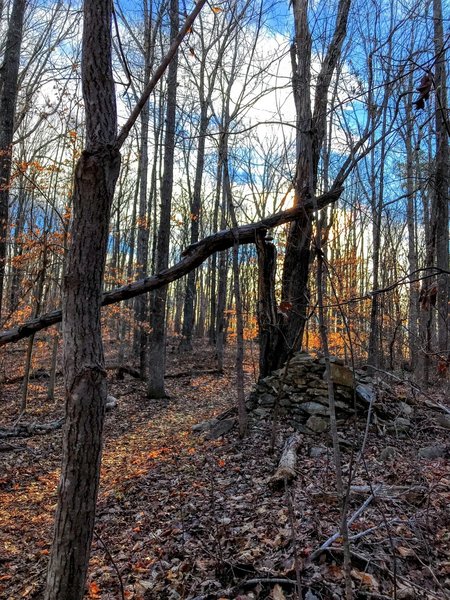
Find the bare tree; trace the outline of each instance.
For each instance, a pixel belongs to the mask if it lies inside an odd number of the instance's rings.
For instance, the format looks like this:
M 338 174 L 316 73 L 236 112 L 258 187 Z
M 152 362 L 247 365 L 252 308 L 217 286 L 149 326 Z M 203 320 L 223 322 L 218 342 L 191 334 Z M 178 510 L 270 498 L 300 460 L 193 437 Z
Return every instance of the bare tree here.
M 315 196 L 318 179 L 318 170 L 321 151 L 325 136 L 328 102 L 328 94 L 332 78 L 340 58 L 343 43 L 345 38 L 350 7 L 350 0 L 339 0 L 335 28 L 316 81 L 313 110 L 311 94 L 311 73 L 312 39 L 309 25 L 308 4 L 307 0 L 294 0 L 292 4 L 295 28 L 295 36 L 291 51 L 292 67 L 292 84 L 297 116 L 297 132 L 296 143 L 297 161 L 294 182 L 295 196 L 294 205 L 299 206 Z M 311 212 L 305 210 L 296 222 L 291 225 L 288 236 L 284 265 L 282 285 L 282 300 L 290 305 L 289 317 L 283 321 L 277 329 L 277 349 L 278 365 L 283 364 L 295 345 L 301 344 L 302 334 L 306 319 L 306 310 L 309 302 L 308 281 L 311 253 L 311 245 L 312 227 Z M 273 343 L 267 346 L 273 348 Z
M 174 158 L 175 148 L 178 57 L 176 53 L 168 67 L 167 84 L 167 96 L 164 147 L 164 169 L 160 195 L 161 205 L 157 247 L 157 270 L 163 270 L 168 267 L 169 255 L 171 207 L 173 184 Z M 166 313 L 167 287 L 163 287 L 153 294 L 151 305 L 151 321 L 152 331 L 149 337 L 149 360 L 147 394 L 148 398 L 162 398 L 166 397 L 164 382 L 165 367 Z M 179 23 L 178 8 L 178 0 L 171 0 L 170 9 L 170 39 L 174 40 L 178 32 Z
M 449 233 L 448 229 L 449 219 L 449 148 L 448 143 L 450 131 L 448 119 L 446 56 L 443 29 L 442 0 L 433 0 L 434 43 L 435 61 L 435 79 L 436 101 L 435 116 L 436 138 L 436 147 L 433 202 L 434 202 L 436 266 L 445 272 L 449 267 Z M 446 365 L 449 354 L 448 343 L 448 318 L 449 278 L 446 273 L 442 273 L 438 279 L 437 307 L 438 315 L 438 348 L 442 365 Z
M 20 54 L 23 32 L 23 27 L 26 4 L 26 0 L 14 0 L 6 38 L 6 43 L 3 61 L 0 70 L 0 320 L 1 320 L 7 250 L 8 227 L 9 221 L 9 197 L 12 159 L 12 148 L 14 128 L 14 121 L 18 89 L 18 81 Z
M 72 227 L 72 240 L 67 260 L 63 301 L 64 370 L 66 394 L 66 419 L 63 443 L 63 454 L 53 541 L 49 564 L 45 600 L 82 600 L 94 525 L 96 501 L 100 472 L 102 441 L 106 396 L 106 379 L 101 331 L 100 313 L 104 270 L 108 238 L 109 220 L 115 185 L 120 170 L 120 149 L 152 91 L 175 54 L 181 41 L 205 2 L 199 1 L 165 56 L 118 136 L 115 91 L 111 62 L 111 28 L 112 0 L 85 0 L 82 61 L 82 82 L 86 113 L 86 146 L 76 167 L 74 190 L 74 211 Z

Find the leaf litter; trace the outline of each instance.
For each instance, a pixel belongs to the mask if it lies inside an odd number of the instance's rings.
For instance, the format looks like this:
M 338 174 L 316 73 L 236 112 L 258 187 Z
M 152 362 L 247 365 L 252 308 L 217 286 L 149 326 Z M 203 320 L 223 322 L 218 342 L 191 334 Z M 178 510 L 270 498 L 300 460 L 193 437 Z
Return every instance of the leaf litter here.
M 285 423 L 278 426 L 276 454 L 269 455 L 271 423 L 252 420 L 248 437 L 239 441 L 236 429 L 215 441 L 192 431 L 192 426 L 220 414 L 234 404 L 235 386 L 232 351 L 228 351 L 225 375 L 197 373 L 196 365 L 208 366 L 213 351 L 206 346 L 199 346 L 192 357 L 170 354 L 169 366 L 173 373 L 193 371 L 194 375 L 168 378 L 169 402 L 146 400 L 145 385 L 128 378 L 119 382 L 110 374 L 110 392 L 120 399 L 118 406 L 107 418 L 97 517 L 85 598 L 104 600 L 121 599 L 135 600 L 297 599 L 295 562 L 299 565 L 304 600 L 337 600 L 344 597 L 343 543 L 339 536 L 313 562 L 308 557 L 339 530 L 339 505 L 335 491 L 333 461 L 326 434 L 305 439 L 299 455 L 297 478 L 290 487 L 295 530 L 293 534 L 286 491 L 273 491 L 267 484 L 275 469 L 284 440 L 293 430 Z M 352 485 L 357 491 L 350 496 L 349 515 L 358 509 L 377 486 L 389 486 L 402 491 L 392 496 L 378 495 L 350 527 L 352 562 L 351 574 L 354 598 L 393 598 L 395 584 L 397 599 L 445 599 L 450 593 L 450 474 L 447 460 L 418 460 L 417 448 L 431 439 L 445 441 L 445 432 L 435 426 L 421 406 L 417 405 L 414 433 L 401 439 L 371 431 L 363 459 L 353 476 Z M 59 474 L 61 431 L 45 435 L 14 441 L 12 451 L 2 451 L 0 538 L 0 598 L 42 598 Z M 30 417 L 54 419 L 62 413 L 62 385 L 60 381 L 58 406 L 47 403 L 44 388 L 36 387 L 30 407 Z M 5 416 L 13 422 L 19 387 L 4 386 Z M 388 463 L 380 461 L 380 452 L 387 446 L 396 447 L 396 457 Z M 254 366 L 250 361 L 245 368 L 248 388 L 254 382 Z M 344 446 L 344 474 L 351 462 L 351 450 Z M 350 442 L 355 436 L 351 425 L 342 432 Z M 311 447 L 324 450 L 310 456 Z

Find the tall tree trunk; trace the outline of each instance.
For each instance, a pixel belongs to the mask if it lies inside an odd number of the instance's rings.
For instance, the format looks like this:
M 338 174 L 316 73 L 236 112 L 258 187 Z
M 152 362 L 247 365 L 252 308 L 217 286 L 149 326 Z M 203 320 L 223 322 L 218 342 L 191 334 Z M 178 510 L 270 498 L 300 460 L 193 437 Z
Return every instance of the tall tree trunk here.
M 113 196 L 120 165 L 120 154 L 115 146 L 117 121 L 114 84 L 111 63 L 111 26 L 112 0 L 85 0 L 82 60 L 82 81 L 86 115 L 86 147 L 76 167 L 73 205 L 72 237 L 64 283 L 63 308 L 64 368 L 66 394 L 66 420 L 63 444 L 63 455 L 53 542 L 49 563 L 45 600 L 81 600 L 84 594 L 84 587 L 93 532 L 99 478 L 106 395 L 106 377 L 101 332 L 100 315 L 103 275 L 107 248 L 109 219 Z
M 447 109 L 447 89 L 446 56 L 444 42 L 442 8 L 442 0 L 433 0 L 434 46 L 436 59 L 435 76 L 436 102 L 435 116 L 436 140 L 435 175 L 434 180 L 434 201 L 436 225 L 436 266 L 444 271 L 449 271 L 449 236 L 448 227 L 449 211 L 448 207 L 449 199 L 449 149 L 448 145 L 449 127 Z M 438 350 L 442 366 L 446 365 L 449 356 L 448 341 L 448 323 L 449 275 L 444 272 L 438 276 L 437 310 L 438 340 Z M 445 372 L 442 367 L 439 372 Z
M 148 177 L 149 113 L 149 102 L 147 101 L 142 110 L 140 116 L 141 129 L 140 136 L 141 145 L 139 163 L 140 182 L 137 243 L 136 249 L 137 269 L 138 279 L 147 276 L 149 245 L 149 231 L 150 223 L 148 207 L 148 192 L 147 187 Z M 135 316 L 138 326 L 138 341 L 139 365 L 140 375 L 143 380 L 146 376 L 148 335 L 146 330 L 148 317 L 148 299 L 144 296 L 136 297 L 135 306 Z M 144 46 L 144 88 L 149 84 L 151 66 L 151 25 L 147 7 L 145 7 Z
M 414 142 L 413 137 L 413 118 L 411 101 L 406 101 L 406 127 L 405 138 L 406 160 L 406 172 L 407 212 L 408 246 L 408 260 L 410 276 L 408 311 L 408 337 L 409 359 L 410 367 L 414 369 L 418 367 L 416 358 L 419 345 L 418 340 L 418 302 L 419 292 L 417 278 L 418 261 L 417 257 L 416 228 L 415 191 L 416 180 L 414 168 L 415 163 L 413 146 Z M 412 73 L 409 82 L 408 88 L 412 90 L 413 84 Z
M 167 94 L 166 127 L 164 146 L 164 169 L 161 190 L 161 207 L 156 259 L 158 272 L 168 267 L 170 236 L 170 225 L 171 203 L 173 187 L 173 176 L 175 145 L 176 109 L 178 58 L 176 53 L 169 66 L 167 78 Z M 152 330 L 149 341 L 149 362 L 147 396 L 151 398 L 162 398 L 166 397 L 164 382 L 166 350 L 165 346 L 166 338 L 165 326 L 166 322 L 166 310 L 167 288 L 166 286 L 155 292 L 152 299 L 151 320 Z M 170 8 L 171 40 L 174 40 L 178 33 L 179 22 L 178 7 L 178 0 L 171 0 Z
M 199 240 L 199 233 L 202 185 L 203 174 L 205 159 L 205 146 L 207 129 L 209 120 L 208 115 L 208 103 L 206 99 L 202 99 L 201 104 L 198 148 L 197 153 L 196 169 L 192 200 L 190 204 L 191 217 L 191 228 L 190 243 L 193 244 Z M 181 348 L 185 350 L 192 350 L 192 335 L 194 324 L 194 304 L 195 294 L 196 272 L 193 271 L 188 275 L 184 308 Z
M 12 149 L 14 126 L 14 120 L 17 98 L 19 65 L 26 0 L 14 0 L 6 38 L 6 43 L 3 63 L 0 69 L 0 322 L 1 320 L 7 250 L 8 227 L 9 219 L 9 198 L 12 156 Z

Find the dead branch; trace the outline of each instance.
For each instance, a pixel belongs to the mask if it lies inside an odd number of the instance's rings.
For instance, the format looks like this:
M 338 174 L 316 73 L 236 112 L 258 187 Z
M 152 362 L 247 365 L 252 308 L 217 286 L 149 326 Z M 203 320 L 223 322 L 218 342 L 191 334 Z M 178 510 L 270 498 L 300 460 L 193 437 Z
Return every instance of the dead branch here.
M 302 206 L 289 209 L 257 222 L 244 225 L 237 228 L 220 231 L 188 247 L 182 254 L 181 260 L 170 268 L 164 270 L 157 274 L 131 283 L 103 294 L 102 307 L 129 299 L 165 286 L 174 281 L 181 278 L 200 265 L 210 256 L 216 252 L 231 248 L 237 239 L 240 245 L 244 244 L 255 243 L 255 237 L 257 232 L 294 221 L 305 210 L 310 211 L 314 208 L 322 208 L 335 201 L 339 198 L 342 192 L 343 187 L 336 187 L 316 199 L 307 199 Z M 61 310 L 55 310 L 23 323 L 11 329 L 0 333 L 0 346 L 19 341 L 61 321 L 62 317 Z
M 19 437 L 30 437 L 36 435 L 42 435 L 62 428 L 65 418 L 60 419 L 46 424 L 32 423 L 22 423 L 18 424 L 12 428 L 6 428 L 0 427 L 0 439 Z
M 323 551 L 330 547 L 332 543 L 338 539 L 341 535 L 341 531 L 339 530 L 324 542 L 318 549 L 311 553 L 309 557 L 309 562 L 311 562 L 318 558 Z M 358 509 L 354 512 L 352 516 L 348 519 L 347 526 L 348 527 L 363 513 L 374 499 L 376 495 L 371 494 Z M 376 493 L 379 488 L 373 491 Z

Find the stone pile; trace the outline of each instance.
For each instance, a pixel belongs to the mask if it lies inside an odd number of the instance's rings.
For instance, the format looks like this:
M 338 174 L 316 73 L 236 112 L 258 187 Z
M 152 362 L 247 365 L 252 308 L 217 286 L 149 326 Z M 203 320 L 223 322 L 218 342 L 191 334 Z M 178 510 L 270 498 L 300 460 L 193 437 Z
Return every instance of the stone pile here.
M 290 361 L 286 373 L 284 367 L 258 382 L 251 393 L 248 402 L 248 407 L 254 415 L 263 418 L 271 416 L 277 398 L 279 398 L 279 414 L 286 416 L 295 428 L 304 433 L 319 433 L 327 430 L 329 426 L 329 415 L 327 383 L 324 378 L 325 362 L 323 358 L 314 358 L 306 353 L 296 353 Z M 376 398 L 372 378 L 365 372 L 361 370 L 354 371 L 339 358 L 331 357 L 331 376 L 334 386 L 337 419 L 347 419 L 355 414 L 355 399 L 358 413 L 366 414 L 371 401 Z

